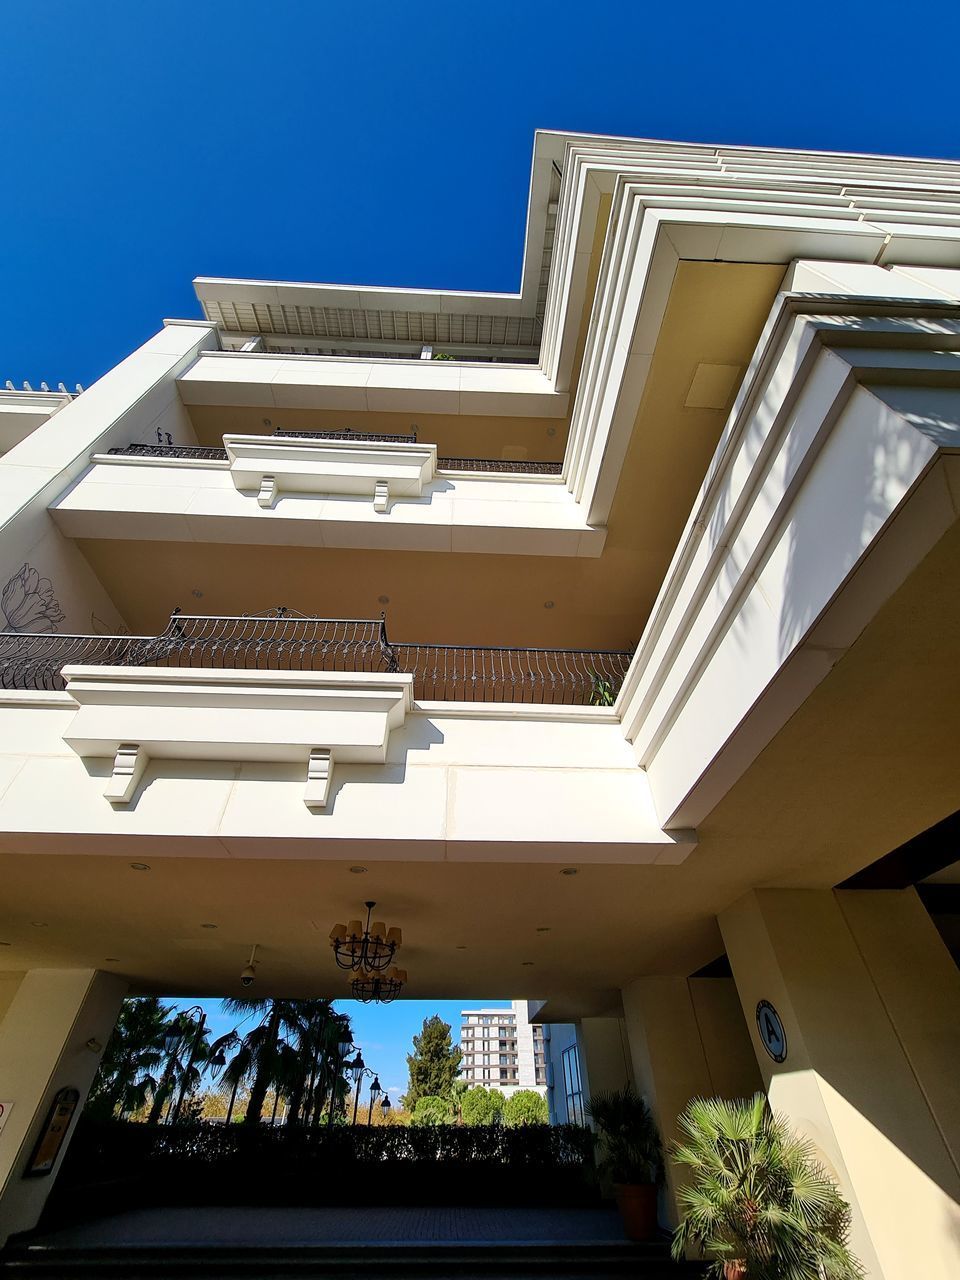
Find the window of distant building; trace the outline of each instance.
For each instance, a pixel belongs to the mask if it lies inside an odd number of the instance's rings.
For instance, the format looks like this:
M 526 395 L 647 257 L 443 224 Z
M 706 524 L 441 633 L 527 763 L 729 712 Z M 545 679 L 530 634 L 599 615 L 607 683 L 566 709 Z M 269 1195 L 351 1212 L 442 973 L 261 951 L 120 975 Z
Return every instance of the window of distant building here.
M 578 1051 L 576 1045 L 572 1045 L 562 1052 L 562 1067 L 565 1103 L 568 1122 L 583 1125 L 584 1119 L 582 1089 Z

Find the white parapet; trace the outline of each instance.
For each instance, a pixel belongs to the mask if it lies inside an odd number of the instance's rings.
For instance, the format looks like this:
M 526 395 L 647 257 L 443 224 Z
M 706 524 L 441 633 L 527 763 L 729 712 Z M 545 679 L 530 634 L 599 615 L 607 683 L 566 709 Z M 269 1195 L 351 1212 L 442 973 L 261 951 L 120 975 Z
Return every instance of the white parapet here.
M 378 511 L 386 511 L 391 500 L 399 498 L 420 498 L 425 485 L 432 481 L 436 472 L 437 445 L 400 442 L 325 440 L 227 434 L 223 438 L 229 461 L 231 479 L 241 493 L 257 493 L 260 506 L 271 507 L 279 495 L 294 494 L 318 498 L 325 495 L 368 496 Z
M 334 761 L 367 764 L 385 763 L 391 730 L 401 725 L 411 704 L 413 676 L 346 672 L 305 672 L 97 666 L 64 667 L 67 690 L 78 706 L 63 739 L 83 759 L 113 759 L 113 769 L 103 794 L 114 804 L 131 803 L 149 759 L 278 762 L 302 762 L 305 772 L 304 802 L 311 809 L 325 806 Z

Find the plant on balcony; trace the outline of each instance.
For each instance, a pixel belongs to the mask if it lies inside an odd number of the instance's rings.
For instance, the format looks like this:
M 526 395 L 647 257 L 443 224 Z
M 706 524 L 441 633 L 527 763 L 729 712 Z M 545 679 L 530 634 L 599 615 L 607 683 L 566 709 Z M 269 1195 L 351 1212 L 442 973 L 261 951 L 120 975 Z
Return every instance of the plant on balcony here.
M 849 1250 L 850 1210 L 835 1185 L 815 1159 L 811 1144 L 795 1135 L 785 1120 L 772 1112 L 764 1093 L 745 1100 L 693 1099 L 678 1120 L 682 1137 L 671 1153 L 674 1160 L 692 1172 L 692 1180 L 677 1192 L 683 1218 L 673 1238 L 673 1256 L 681 1260 L 691 1246 L 713 1257 L 708 1274 L 732 1280 L 858 1280 L 865 1272 Z
M 646 1102 L 630 1085 L 621 1089 L 599 1093 L 590 1099 L 586 1107 L 587 1114 L 593 1121 L 599 1137 L 599 1172 L 611 1180 L 627 1236 L 634 1240 L 647 1240 L 655 1235 L 657 1227 L 657 1186 L 662 1176 L 662 1146 L 658 1130 Z
M 615 702 L 615 695 L 611 681 L 601 676 L 595 671 L 590 671 L 591 683 L 590 706 L 613 706 Z

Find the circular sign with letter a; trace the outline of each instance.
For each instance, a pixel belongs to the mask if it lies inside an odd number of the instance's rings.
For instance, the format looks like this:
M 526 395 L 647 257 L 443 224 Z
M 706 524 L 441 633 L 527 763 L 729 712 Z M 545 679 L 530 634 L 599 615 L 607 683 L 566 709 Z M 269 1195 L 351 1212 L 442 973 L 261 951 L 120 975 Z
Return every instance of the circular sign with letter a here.
M 787 1054 L 787 1045 L 786 1034 L 780 1017 L 773 1005 L 764 999 L 757 1004 L 756 1017 L 761 1040 L 768 1055 L 777 1063 L 785 1062 Z

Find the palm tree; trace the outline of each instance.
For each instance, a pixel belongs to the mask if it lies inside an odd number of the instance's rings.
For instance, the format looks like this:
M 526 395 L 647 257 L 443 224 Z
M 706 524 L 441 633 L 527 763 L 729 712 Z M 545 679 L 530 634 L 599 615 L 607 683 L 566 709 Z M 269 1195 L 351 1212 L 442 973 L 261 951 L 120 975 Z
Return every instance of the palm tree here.
M 244 1120 L 249 1123 L 260 1123 L 267 1094 L 271 1086 L 287 1094 L 292 1089 L 299 1067 L 296 1051 L 293 1047 L 299 1040 L 302 1027 L 299 1006 L 302 1002 L 271 999 L 245 999 L 241 997 L 222 1000 L 221 1007 L 225 1013 L 248 1016 L 258 1013 L 262 1015 L 258 1024 L 239 1038 L 240 1046 L 222 1073 L 223 1082 L 232 1085 L 252 1078 Z
M 173 1099 L 180 1089 L 185 1097 L 198 1086 L 202 1077 L 204 1065 L 211 1055 L 211 1047 L 208 1041 L 209 1031 L 203 1027 L 198 1043 L 197 1023 L 184 1013 L 176 1013 L 173 1019 L 164 1028 L 163 1043 L 168 1054 L 165 1068 L 153 1092 L 151 1109 L 147 1117 L 147 1123 L 156 1124 L 160 1122 L 164 1106 Z
M 164 1058 L 164 1041 L 168 1028 L 169 1006 L 163 1005 L 155 996 L 124 1000 L 116 1025 L 109 1041 L 87 1101 L 87 1107 L 93 1114 L 108 1117 L 118 1114 L 123 1116 L 142 1107 L 148 1097 L 158 1091 L 157 1070 Z
M 313 1109 L 322 1110 L 322 1100 L 318 1100 L 318 1090 L 325 1092 L 324 1085 L 330 1062 L 336 1054 L 336 1046 L 342 1032 L 343 1019 L 334 1014 L 332 1001 L 318 999 L 297 1002 L 301 1023 L 298 1041 L 299 1055 L 288 1099 L 287 1124 L 306 1123 Z
M 673 1238 L 673 1257 L 681 1259 L 691 1244 L 715 1256 L 709 1271 L 717 1277 L 743 1277 L 747 1280 L 859 1280 L 864 1270 L 849 1251 L 850 1209 L 815 1158 L 811 1145 L 793 1133 L 786 1121 L 772 1112 L 764 1093 L 747 1100 L 693 1099 L 678 1120 L 683 1139 L 672 1150 L 674 1160 L 692 1170 L 692 1181 L 677 1192 L 683 1218 Z

